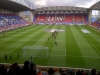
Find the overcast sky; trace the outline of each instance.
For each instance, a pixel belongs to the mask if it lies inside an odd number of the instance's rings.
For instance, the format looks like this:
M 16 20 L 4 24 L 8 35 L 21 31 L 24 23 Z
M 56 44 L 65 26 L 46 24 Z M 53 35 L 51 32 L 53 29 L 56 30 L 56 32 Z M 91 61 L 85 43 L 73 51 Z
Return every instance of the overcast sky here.
M 73 6 L 82 7 L 89 8 L 95 3 L 99 1 L 100 1 L 100 0 L 25 0 L 27 4 L 31 7 L 33 8 L 31 9 L 44 7 L 55 6 Z M 98 13 L 98 11 L 92 11 L 92 15 L 97 15 Z
M 38 8 L 52 6 L 75 6 L 88 8 L 94 4 L 94 3 L 98 1 L 99 0 L 25 0 L 31 8 L 31 6 L 34 8 Z

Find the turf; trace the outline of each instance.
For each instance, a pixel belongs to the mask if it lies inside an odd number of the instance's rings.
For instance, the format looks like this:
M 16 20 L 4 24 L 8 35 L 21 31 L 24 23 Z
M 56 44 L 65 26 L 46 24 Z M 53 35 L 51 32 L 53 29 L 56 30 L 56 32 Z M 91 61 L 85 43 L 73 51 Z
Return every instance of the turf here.
M 18 62 L 19 64 L 23 64 L 25 60 L 27 60 L 31 61 L 30 57 L 24 57 L 23 54 L 22 48 L 26 46 L 45 46 L 49 47 L 49 51 L 50 55 L 49 58 L 42 58 L 36 57 L 32 58 L 32 61 L 38 65 L 47 66 L 67 67 L 78 68 L 84 68 L 88 69 L 95 68 L 100 70 L 100 66 L 99 68 L 100 62 L 100 33 L 88 26 L 79 26 L 77 25 L 73 26 L 59 25 L 54 25 L 50 28 L 46 25 L 32 25 L 30 26 L 21 28 L 13 30 L 8 31 L 6 32 L 2 32 L 5 34 L 5 38 L 0 32 L 0 63 L 11 63 Z M 56 40 L 53 38 L 52 37 L 50 32 L 45 32 L 45 30 L 56 29 L 64 30 L 63 32 L 59 32 L 57 36 Z M 81 29 L 85 29 L 89 31 L 91 33 L 85 33 L 81 31 Z M 8 57 L 6 61 L 4 57 L 4 55 L 5 57 L 5 53 L 6 53 Z M 10 54 L 12 54 L 12 58 L 10 61 Z M 55 45 L 55 41 L 57 41 L 57 46 Z M 19 53 L 20 57 L 18 58 L 17 56 Z M 48 39 L 49 37 L 49 41 Z

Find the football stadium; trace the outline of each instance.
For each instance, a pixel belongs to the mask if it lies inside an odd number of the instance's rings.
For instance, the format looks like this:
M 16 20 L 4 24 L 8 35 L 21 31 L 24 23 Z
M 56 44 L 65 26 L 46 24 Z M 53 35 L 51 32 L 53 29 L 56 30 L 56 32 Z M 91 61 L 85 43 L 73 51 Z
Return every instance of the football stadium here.
M 29 5 L 23 0 L 0 0 L 0 71 L 1 75 L 6 75 L 1 73 L 1 68 L 3 64 L 6 68 L 8 72 L 9 71 L 9 67 L 14 63 L 18 63 L 19 66 L 22 67 L 25 65 L 25 61 L 29 62 L 30 63 L 35 63 L 35 64 L 42 72 L 42 74 L 49 75 L 48 69 L 50 70 L 51 68 L 59 70 L 62 69 L 62 71 L 66 71 L 66 75 L 100 75 L 100 10 L 99 12 L 100 1 L 95 2 L 90 8 L 77 7 L 73 6 L 52 6 L 36 8 L 29 7 Z M 98 11 L 98 15 L 92 16 L 92 12 L 93 10 L 97 10 Z M 27 16 L 24 11 L 28 11 L 29 13 Z M 77 74 L 79 70 L 81 74 Z M 92 74 L 92 72 L 94 73 L 95 72 L 97 74 Z M 7 74 L 10 75 L 12 74 Z M 13 74 L 16 75 L 18 74 Z M 25 75 L 27 74 L 22 74 Z

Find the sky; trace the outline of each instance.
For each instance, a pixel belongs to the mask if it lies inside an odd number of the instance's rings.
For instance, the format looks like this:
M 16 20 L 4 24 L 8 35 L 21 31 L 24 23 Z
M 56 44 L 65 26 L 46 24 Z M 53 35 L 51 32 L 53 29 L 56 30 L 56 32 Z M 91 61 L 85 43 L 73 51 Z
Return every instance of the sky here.
M 95 2 L 100 1 L 98 0 L 25 0 L 29 6 L 33 8 L 33 9 L 36 8 L 46 7 L 51 6 L 75 6 L 88 8 L 92 6 Z
M 80 7 L 89 8 L 97 2 L 100 1 L 100 0 L 25 0 L 26 2 L 32 9 L 44 7 L 57 6 L 73 6 Z M 93 11 L 92 13 L 93 15 L 97 15 L 98 13 L 98 11 Z

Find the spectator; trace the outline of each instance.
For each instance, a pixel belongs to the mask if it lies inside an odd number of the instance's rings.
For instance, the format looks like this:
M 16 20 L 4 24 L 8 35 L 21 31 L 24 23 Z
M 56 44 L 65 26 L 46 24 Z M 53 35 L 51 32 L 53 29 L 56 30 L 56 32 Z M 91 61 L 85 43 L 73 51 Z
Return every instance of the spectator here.
M 20 71 L 20 67 L 19 67 L 18 63 L 13 63 L 10 68 L 8 72 L 8 75 L 18 75 L 19 71 Z
M 91 71 L 91 75 L 98 75 L 96 73 L 96 69 L 93 68 Z
M 7 70 L 4 65 L 1 65 L 0 70 L 0 75 L 7 75 Z
M 18 75 L 34 75 L 31 69 L 30 68 L 30 62 L 29 61 L 25 61 L 24 64 L 23 68 L 21 69 Z
M 36 64 L 32 63 L 30 65 L 30 69 L 31 69 L 34 75 L 38 74 L 36 72 Z
M 54 74 L 55 72 L 54 68 L 49 68 L 47 71 L 48 75 L 56 75 Z
M 86 74 L 82 69 L 81 74 L 82 75 L 86 75 Z
M 76 73 L 76 75 L 81 75 L 81 71 L 79 69 Z
M 64 69 L 60 69 L 60 71 L 61 75 L 66 75 L 66 70 Z
M 40 69 L 39 70 L 37 73 L 37 75 L 42 75 L 42 73 Z
M 5 54 L 5 60 L 7 60 L 7 54 Z
M 55 75 L 61 75 L 61 73 L 60 73 L 58 68 L 56 68 L 55 71 Z

